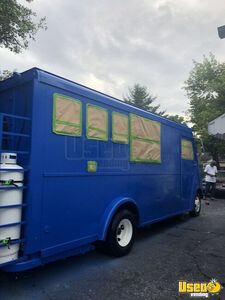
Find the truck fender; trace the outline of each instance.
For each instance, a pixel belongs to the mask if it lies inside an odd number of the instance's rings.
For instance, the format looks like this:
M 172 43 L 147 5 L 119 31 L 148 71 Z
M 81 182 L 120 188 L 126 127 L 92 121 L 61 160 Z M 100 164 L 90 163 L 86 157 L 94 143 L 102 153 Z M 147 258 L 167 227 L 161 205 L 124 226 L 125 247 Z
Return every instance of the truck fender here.
M 113 217 L 115 214 L 119 209 L 119 208 L 125 204 L 129 204 L 136 208 L 136 209 L 138 213 L 138 208 L 137 204 L 133 199 L 125 197 L 117 197 L 119 198 L 115 198 L 107 207 L 102 217 L 100 222 L 99 233 L 99 240 L 105 240 L 106 238 L 108 228 L 111 222 Z

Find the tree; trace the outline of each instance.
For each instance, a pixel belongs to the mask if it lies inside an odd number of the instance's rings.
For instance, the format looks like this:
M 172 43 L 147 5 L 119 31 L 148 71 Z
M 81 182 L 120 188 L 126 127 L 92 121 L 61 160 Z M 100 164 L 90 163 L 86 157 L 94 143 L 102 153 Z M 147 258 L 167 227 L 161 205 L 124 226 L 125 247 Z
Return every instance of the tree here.
M 225 142 L 218 139 L 208 134 L 208 123 L 225 112 L 225 63 L 218 62 L 213 54 L 210 54 L 208 58 L 204 56 L 203 60 L 201 63 L 194 61 L 194 66 L 190 73 L 188 78 L 185 82 L 184 88 L 190 101 L 190 107 L 189 111 L 191 120 L 193 124 L 193 129 L 197 136 L 201 137 L 204 143 L 205 150 L 210 153 L 215 160 L 219 162 L 219 155 L 222 156 L 225 154 Z
M 0 81 L 1 81 L 8 78 L 12 76 L 12 73 L 11 72 L 7 70 L 2 70 L 4 71 L 0 71 Z
M 153 105 L 153 103 L 156 99 L 156 97 L 152 96 L 146 87 L 139 84 L 133 84 L 135 85 L 131 88 L 128 88 L 128 94 L 125 98 L 124 96 L 124 101 L 129 104 L 133 105 L 144 110 L 162 115 L 166 114 L 165 113 L 165 111 L 159 111 L 160 107 L 160 105 Z
M 184 125 L 187 125 L 185 121 L 184 117 L 177 114 L 175 115 L 169 115 L 166 117 L 173 121 L 180 123 Z
M 45 18 L 41 18 L 39 21 L 35 22 L 36 14 L 32 10 L 21 4 L 16 0 L 1 0 L 0 3 L 0 47 L 4 47 L 16 53 L 18 53 L 27 48 L 30 39 L 35 39 L 34 37 L 39 29 L 42 28 L 46 29 L 46 25 Z M 27 2 L 32 2 L 32 0 L 24 0 Z

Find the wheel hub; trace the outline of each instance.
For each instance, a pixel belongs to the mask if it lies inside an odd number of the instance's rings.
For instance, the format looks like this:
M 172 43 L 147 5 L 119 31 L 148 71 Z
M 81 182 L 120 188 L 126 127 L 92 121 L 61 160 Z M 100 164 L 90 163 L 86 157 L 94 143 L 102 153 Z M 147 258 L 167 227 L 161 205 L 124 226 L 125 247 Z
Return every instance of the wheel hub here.
M 195 211 L 198 212 L 199 212 L 200 208 L 200 201 L 199 197 L 196 197 L 195 202 Z
M 126 247 L 130 242 L 132 238 L 133 232 L 133 228 L 132 224 L 129 219 L 122 219 L 119 224 L 117 228 L 117 240 L 118 244 L 122 247 Z

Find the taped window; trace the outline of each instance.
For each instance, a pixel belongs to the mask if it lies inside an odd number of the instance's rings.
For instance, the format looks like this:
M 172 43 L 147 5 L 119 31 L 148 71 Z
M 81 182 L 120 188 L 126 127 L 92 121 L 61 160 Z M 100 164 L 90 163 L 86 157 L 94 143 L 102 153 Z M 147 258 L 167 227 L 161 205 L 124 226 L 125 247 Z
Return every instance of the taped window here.
M 153 121 L 136 115 L 130 114 L 131 133 L 130 160 L 134 162 L 147 162 L 152 163 L 150 162 L 161 163 L 161 147 L 160 143 L 161 135 L 161 126 L 159 122 Z
M 150 120 L 136 115 L 131 114 L 131 120 L 132 136 L 135 137 L 151 140 L 160 142 L 160 123 L 155 121 Z
M 112 141 L 116 143 L 121 143 L 128 144 L 129 142 L 129 127 L 128 116 L 120 113 L 114 112 L 112 114 Z
M 87 121 L 86 132 L 87 138 L 92 139 L 107 141 L 108 139 L 108 111 L 100 107 L 93 105 L 87 104 L 87 114 L 86 123 Z
M 184 139 L 182 139 L 181 144 L 182 159 L 191 160 L 195 159 L 194 158 L 194 156 L 193 145 L 191 141 Z
M 82 105 L 80 101 L 60 94 L 54 94 L 53 97 L 53 132 L 57 134 L 76 136 L 81 136 L 82 130 Z

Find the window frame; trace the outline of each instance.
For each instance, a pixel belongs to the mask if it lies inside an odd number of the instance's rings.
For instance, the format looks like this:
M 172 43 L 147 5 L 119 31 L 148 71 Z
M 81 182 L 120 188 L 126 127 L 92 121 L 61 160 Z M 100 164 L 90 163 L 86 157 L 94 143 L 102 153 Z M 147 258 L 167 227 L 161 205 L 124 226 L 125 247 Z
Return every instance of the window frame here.
M 181 159 L 183 160 L 190 161 L 194 161 L 195 159 L 194 148 L 193 141 L 188 138 L 184 137 L 181 137 L 181 144 L 180 142 L 181 148 Z M 182 142 L 185 141 L 191 144 L 192 154 L 192 158 L 189 158 L 183 157 L 183 153 L 182 148 L 183 150 L 183 146 Z M 188 148 L 190 148 L 189 146 Z
M 112 122 L 112 141 L 113 143 L 124 144 L 129 144 L 130 137 L 129 130 L 129 115 L 124 114 L 119 112 L 113 111 L 112 114 L 112 118 L 111 116 Z M 117 115 L 123 118 L 126 118 L 127 122 L 127 134 L 123 133 L 119 133 L 114 131 L 114 116 Z M 126 137 L 127 139 L 127 141 L 123 141 L 115 138 L 115 135 L 120 136 Z
M 100 106 L 94 104 L 88 103 L 86 105 L 86 138 L 89 139 L 97 140 L 102 141 L 108 141 L 109 130 L 108 129 L 108 115 L 109 113 L 107 109 L 103 108 Z M 98 110 L 106 112 L 106 131 L 103 130 L 95 127 L 90 128 L 89 124 L 88 123 L 88 117 L 89 113 L 88 109 L 89 107 L 93 107 L 97 109 Z M 99 131 L 100 132 L 105 132 L 105 137 L 104 139 L 96 137 L 89 136 L 88 131 L 89 133 L 89 128 L 95 130 Z
M 150 163 L 162 163 L 161 152 L 161 123 L 157 121 L 152 120 L 138 115 L 131 113 L 130 114 L 130 153 L 130 160 L 131 162 Z M 149 122 L 155 123 L 159 124 L 160 134 L 159 141 L 154 140 L 149 138 L 145 138 L 133 135 L 132 134 L 132 116 L 133 116 L 144 119 L 145 120 Z M 159 144 L 160 146 L 160 159 L 158 160 L 148 159 L 134 158 L 132 148 L 132 144 L 133 140 L 139 140 L 146 143 L 150 143 Z
M 78 99 L 58 93 L 54 93 L 53 96 L 53 114 L 52 125 L 52 129 L 55 134 L 69 136 L 75 136 L 79 137 L 82 136 L 82 102 Z M 78 103 L 80 106 L 80 122 L 79 124 L 77 123 L 70 122 L 58 120 L 56 118 L 57 108 L 56 110 L 57 102 L 57 97 L 59 96 L 65 100 Z M 59 124 L 63 124 L 69 126 L 79 128 L 79 133 L 70 133 L 61 131 L 57 131 L 56 128 L 57 123 Z

